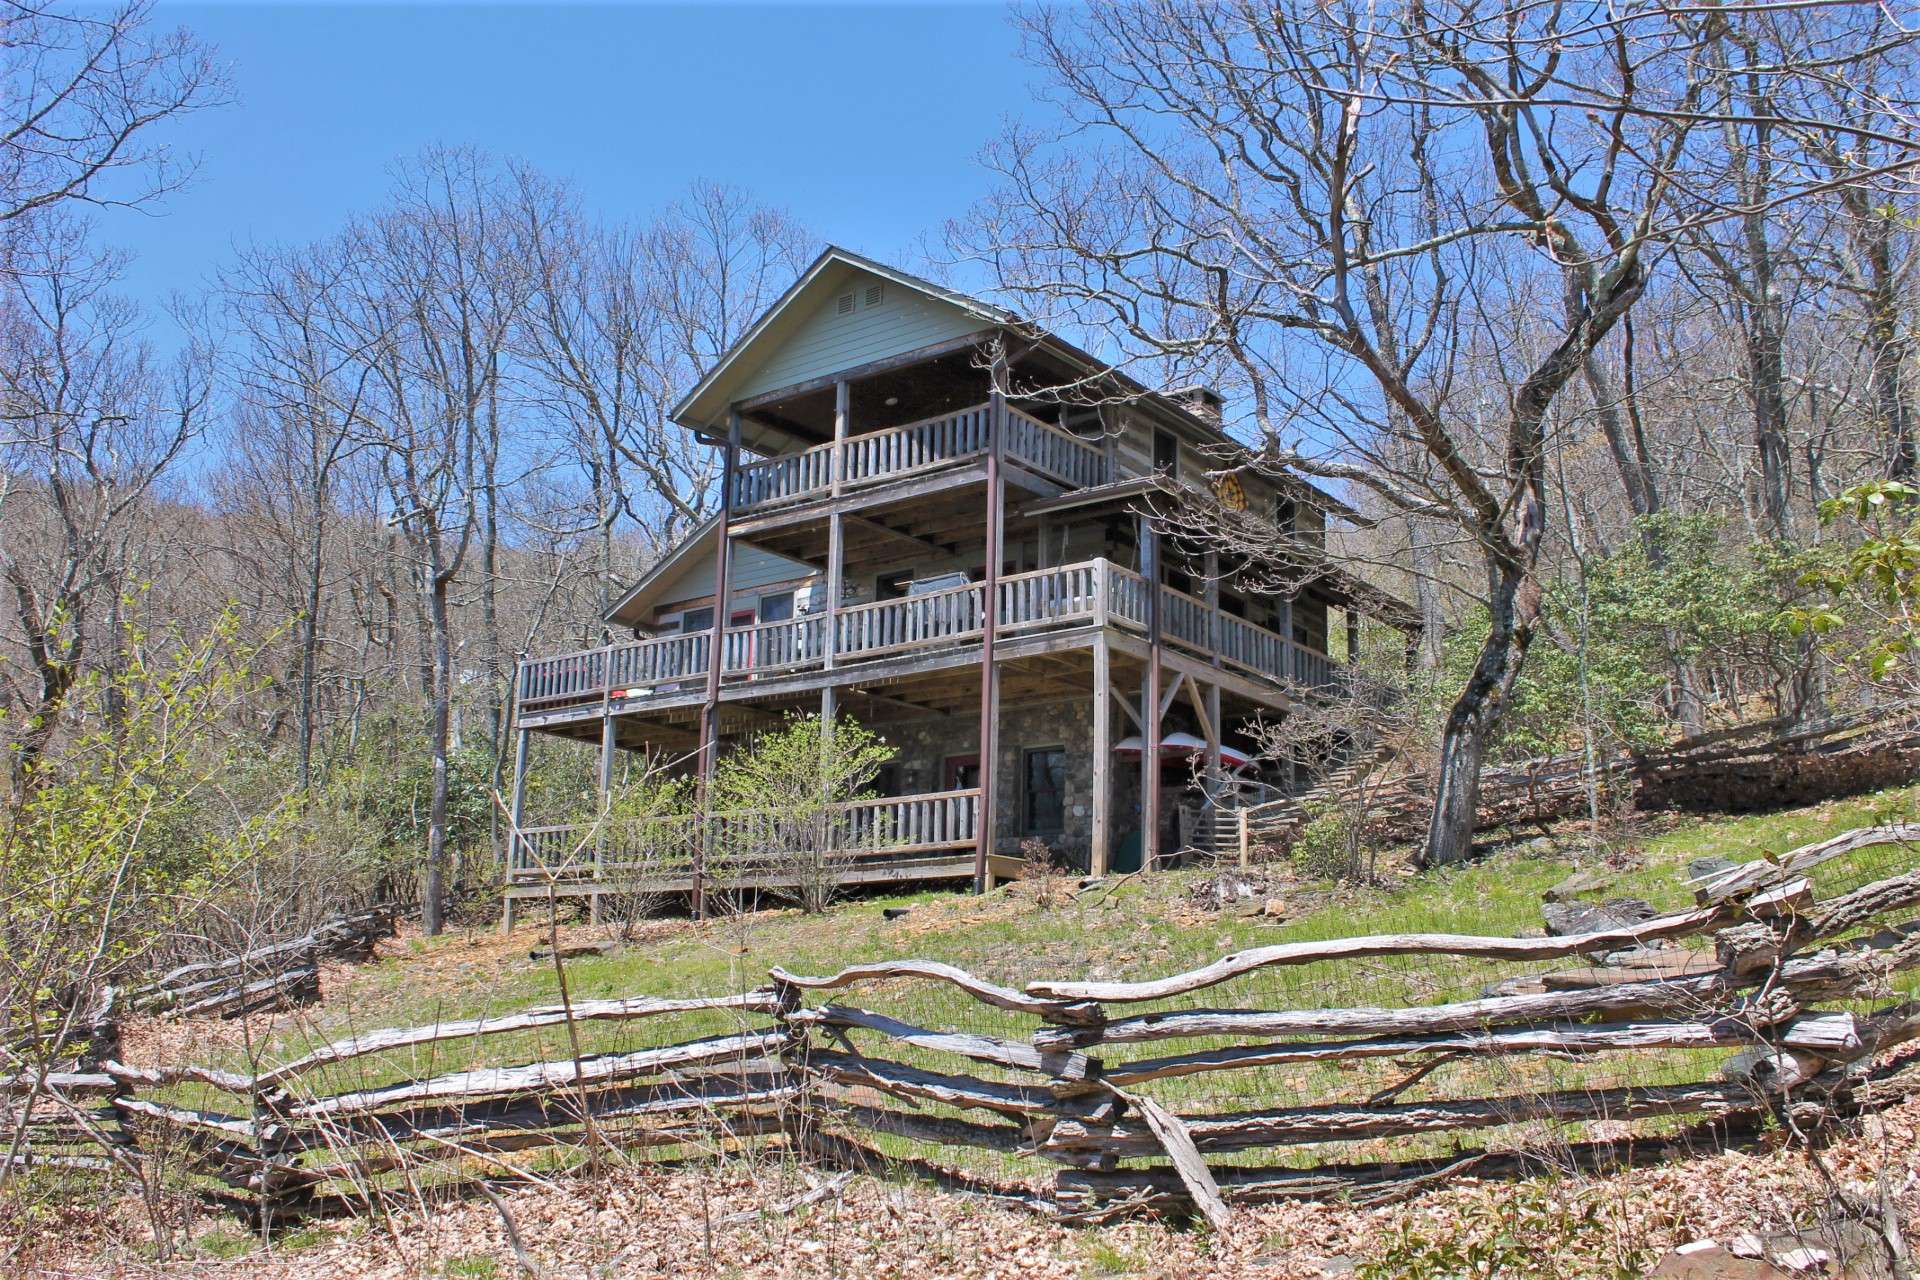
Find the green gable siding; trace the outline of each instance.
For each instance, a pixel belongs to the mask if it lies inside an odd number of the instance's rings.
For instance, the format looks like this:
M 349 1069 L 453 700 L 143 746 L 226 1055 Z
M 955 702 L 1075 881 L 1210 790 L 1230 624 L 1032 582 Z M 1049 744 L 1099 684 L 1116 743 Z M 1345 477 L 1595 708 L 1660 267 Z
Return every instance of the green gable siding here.
M 739 399 L 847 370 L 870 362 L 979 331 L 987 327 L 979 316 L 874 275 L 849 271 L 743 383 L 732 393 Z M 868 288 L 877 285 L 882 289 L 881 302 L 868 306 Z M 850 292 L 853 296 L 853 311 L 842 315 L 839 300 Z
M 730 588 L 735 597 L 757 594 L 759 588 L 776 583 L 785 583 L 812 576 L 816 571 L 810 566 L 744 542 L 736 542 L 730 576 Z M 660 611 L 673 611 L 683 602 L 710 596 L 713 591 L 715 565 L 711 556 L 701 556 L 661 589 L 657 598 Z

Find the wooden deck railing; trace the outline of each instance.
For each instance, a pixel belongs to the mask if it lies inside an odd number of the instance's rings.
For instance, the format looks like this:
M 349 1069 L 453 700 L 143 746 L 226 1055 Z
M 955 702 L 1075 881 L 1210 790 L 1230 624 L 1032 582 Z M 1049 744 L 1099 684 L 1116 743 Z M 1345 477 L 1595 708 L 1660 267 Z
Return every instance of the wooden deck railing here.
M 1040 421 L 1018 410 L 1010 410 L 1005 448 L 1007 455 L 1027 465 L 1041 474 L 1064 483 L 1071 489 L 1092 487 L 1106 480 L 1104 455 L 1099 449 L 1070 433 Z
M 1169 587 L 1161 586 L 1161 629 L 1165 642 L 1209 657 L 1217 653 L 1223 662 L 1277 681 L 1320 690 L 1335 688 L 1343 678 L 1342 664 L 1329 656 L 1307 648 L 1292 639 L 1207 605 L 1204 601 Z M 1140 575 L 1107 563 L 1106 567 L 1108 616 L 1136 630 L 1146 630 L 1146 582 Z
M 893 797 L 872 797 L 829 806 L 824 814 L 801 815 L 765 810 L 723 812 L 710 816 L 711 875 L 722 884 L 728 877 L 775 874 L 802 839 L 821 841 L 822 855 L 859 864 L 939 850 L 971 847 L 976 840 L 980 790 L 971 788 Z M 513 883 L 601 881 L 668 882 L 690 875 L 702 820 L 694 815 L 670 814 L 626 821 L 523 827 L 508 860 Z M 818 819 L 821 831 L 795 832 L 795 822 L 810 827 Z
M 968 642 L 982 633 L 985 605 L 984 584 L 971 583 L 942 590 L 726 630 L 722 648 L 722 680 L 733 682 L 825 667 L 830 652 L 837 663 L 850 665 Z M 693 690 L 706 676 L 710 634 L 698 633 L 623 643 L 598 650 L 527 660 L 520 670 L 520 704 L 532 710 Z M 1102 559 L 1005 576 L 998 581 L 996 623 L 1002 636 L 1106 620 L 1137 632 L 1146 630 L 1146 583 L 1137 575 Z M 1162 586 L 1162 632 L 1169 644 L 1278 682 L 1324 690 L 1341 680 L 1341 663 L 1281 635 L 1214 608 L 1196 597 Z
M 841 453 L 840 476 L 843 490 L 907 476 L 985 455 L 991 444 L 991 407 L 983 404 L 938 416 L 818 445 L 799 452 L 746 462 L 736 468 L 732 493 L 732 510 L 742 513 L 767 510 L 824 496 L 832 491 L 836 449 Z M 1041 474 L 1075 489 L 1094 486 L 1106 478 L 1103 452 L 1086 441 L 1016 410 L 1009 410 L 1005 454 Z

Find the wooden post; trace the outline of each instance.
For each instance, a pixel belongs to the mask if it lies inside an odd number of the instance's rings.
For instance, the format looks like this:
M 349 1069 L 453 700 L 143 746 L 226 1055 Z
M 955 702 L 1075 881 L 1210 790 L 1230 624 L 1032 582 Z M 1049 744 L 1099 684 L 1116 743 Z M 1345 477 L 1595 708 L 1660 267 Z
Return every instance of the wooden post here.
M 1093 659 L 1092 758 L 1092 783 L 1089 874 L 1095 877 L 1108 875 L 1110 860 L 1110 814 L 1112 793 L 1111 754 L 1111 663 L 1109 643 L 1104 628 L 1095 634 Z
M 507 894 L 504 904 L 501 929 L 503 934 L 510 934 L 514 926 L 516 901 L 511 895 L 513 884 L 513 869 L 522 852 L 520 832 L 524 823 L 528 758 L 531 732 L 524 728 L 517 728 L 516 735 L 513 789 L 510 810 L 511 829 L 508 834 Z
M 617 741 L 615 720 L 609 702 L 603 709 L 601 749 L 597 777 L 599 828 L 596 834 L 593 877 L 596 887 L 589 897 L 589 924 L 600 924 L 602 896 L 597 886 L 603 881 L 607 847 L 610 835 L 607 817 Z
M 704 918 L 706 897 L 706 857 L 712 831 L 711 816 L 707 811 L 708 791 L 718 752 L 718 706 L 725 645 L 725 628 L 731 605 L 730 574 L 731 552 L 730 518 L 741 437 L 741 421 L 738 409 L 730 411 L 728 439 L 724 454 L 721 505 L 717 515 L 718 537 L 715 575 L 714 610 L 705 701 L 700 720 L 697 785 L 700 819 L 693 871 L 692 912 L 696 919 Z
M 838 615 L 844 593 L 844 517 L 836 500 L 829 515 L 828 557 L 826 583 L 827 606 L 825 667 L 830 670 L 837 665 Z M 843 379 L 835 384 L 834 445 L 830 460 L 830 479 L 832 496 L 837 500 L 844 489 L 845 443 L 850 429 L 850 384 Z
M 1250 865 L 1250 819 L 1248 809 L 1242 808 L 1237 813 L 1239 865 L 1244 868 Z
M 1143 679 L 1142 700 L 1143 751 L 1142 756 L 1142 870 L 1154 869 L 1159 857 L 1161 702 L 1162 611 L 1159 537 L 1148 516 L 1138 516 L 1141 572 L 1145 582 L 1147 626 L 1149 655 Z
M 989 856 L 994 844 L 998 774 L 998 674 L 995 658 L 999 580 L 1004 512 L 1001 468 L 1000 464 L 1006 425 L 1005 392 L 1007 369 L 1004 353 L 996 351 L 992 363 L 989 421 L 989 445 L 985 461 L 987 500 L 982 598 L 981 712 L 979 733 L 981 794 L 978 807 L 974 878 L 976 894 L 988 890 Z
M 1278 596 L 1275 602 L 1275 629 L 1283 639 L 1283 650 L 1287 656 L 1286 671 L 1291 678 L 1297 680 L 1301 679 L 1300 663 L 1294 648 L 1292 625 L 1292 598 L 1288 596 Z
M 1224 793 L 1224 780 L 1221 764 L 1221 740 L 1223 732 L 1220 711 L 1220 690 L 1218 682 L 1204 685 L 1202 715 L 1206 722 L 1206 749 L 1204 772 L 1202 819 L 1210 852 L 1217 857 L 1220 851 L 1213 847 L 1218 826 L 1217 819 Z M 1220 609 L 1219 556 L 1217 549 L 1210 548 L 1205 552 L 1203 570 L 1205 577 L 1203 598 L 1207 608 L 1208 630 L 1208 649 L 1211 665 L 1222 667 L 1221 638 L 1224 633 Z
M 1350 606 L 1342 608 L 1345 618 L 1346 642 L 1346 661 L 1349 666 L 1355 663 L 1358 654 L 1360 625 L 1359 614 Z

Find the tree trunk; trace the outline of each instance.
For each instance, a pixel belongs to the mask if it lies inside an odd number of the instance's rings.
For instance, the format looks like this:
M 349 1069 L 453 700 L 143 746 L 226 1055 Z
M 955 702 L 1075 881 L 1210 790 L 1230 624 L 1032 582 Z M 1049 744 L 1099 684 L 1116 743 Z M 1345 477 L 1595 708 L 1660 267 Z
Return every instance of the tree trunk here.
M 1409 526 L 1415 593 L 1421 620 L 1421 631 L 1417 651 L 1418 669 L 1428 672 L 1438 671 L 1444 656 L 1445 622 L 1439 577 L 1439 565 L 1432 529 L 1423 517 L 1411 516 Z
M 1864 209 L 1857 216 L 1867 281 L 1867 337 L 1874 390 L 1884 435 L 1887 477 L 1896 480 L 1912 480 L 1920 466 L 1920 446 L 1916 446 L 1914 414 L 1902 377 L 1908 346 L 1900 332 L 1897 274 L 1892 257 L 1888 219 L 1876 210 Z
M 452 687 L 450 625 L 448 602 L 449 581 L 437 572 L 430 577 L 429 605 L 432 628 L 432 686 L 430 697 L 432 771 L 423 931 L 429 936 L 438 936 L 444 928 L 444 898 L 447 884 L 448 850 L 447 816 L 450 785 L 450 750 Z
M 1490 570 L 1489 629 L 1468 682 L 1450 710 L 1443 729 L 1433 810 L 1421 863 L 1428 867 L 1459 864 L 1471 857 L 1481 773 L 1488 744 L 1531 642 L 1541 594 L 1529 567 L 1506 566 Z

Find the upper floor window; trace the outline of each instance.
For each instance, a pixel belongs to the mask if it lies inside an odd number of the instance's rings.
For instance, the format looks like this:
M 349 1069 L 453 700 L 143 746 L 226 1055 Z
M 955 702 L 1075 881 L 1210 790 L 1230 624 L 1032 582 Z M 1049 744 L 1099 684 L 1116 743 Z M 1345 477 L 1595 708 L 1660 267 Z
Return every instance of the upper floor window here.
M 1294 533 L 1297 522 L 1298 510 L 1297 500 L 1290 494 L 1283 492 L 1276 495 L 1274 502 L 1273 522 L 1277 528 L 1288 533 Z
M 710 607 L 686 610 L 682 615 L 680 621 L 680 631 L 684 634 L 712 631 L 715 611 Z
M 1179 452 L 1177 439 L 1171 432 L 1156 430 L 1153 437 L 1153 464 L 1155 471 L 1177 478 L 1179 474 Z
M 757 616 L 761 622 L 773 622 L 789 620 L 794 616 L 795 594 L 790 591 L 760 596 Z

